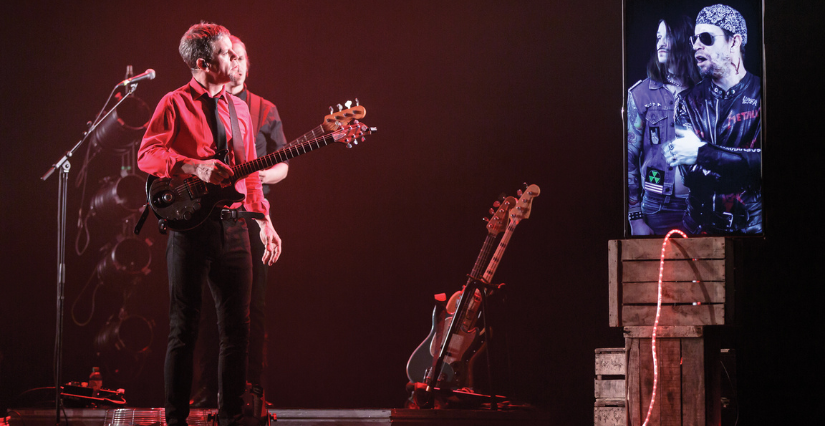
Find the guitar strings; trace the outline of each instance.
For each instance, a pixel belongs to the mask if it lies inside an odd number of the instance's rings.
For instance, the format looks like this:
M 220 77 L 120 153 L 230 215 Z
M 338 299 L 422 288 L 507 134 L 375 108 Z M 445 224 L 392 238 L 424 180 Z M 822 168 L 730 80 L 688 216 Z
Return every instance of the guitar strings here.
M 303 142 L 298 141 L 306 136 L 305 134 L 281 149 L 261 157 L 242 164 L 233 166 L 232 168 L 234 175 L 232 179 L 233 182 L 237 180 L 238 176 L 245 177 L 256 170 L 260 170 L 271 167 L 277 164 L 319 148 L 326 146 L 335 141 L 335 136 L 344 134 L 344 130 L 352 129 L 352 125 L 330 133 L 319 136 Z M 195 176 L 185 179 L 181 185 L 176 186 L 173 190 L 180 195 L 186 190 L 191 194 L 200 194 L 206 192 L 207 187 L 205 182 Z M 317 128 L 310 131 L 314 134 Z M 311 147 L 314 143 L 315 147 Z M 322 129 L 322 126 L 317 126 Z
M 274 166 L 274 165 L 321 147 L 321 143 L 326 146 L 335 141 L 334 135 L 343 133 L 341 131 L 337 131 L 297 144 L 290 144 L 279 150 L 243 164 L 234 166 L 233 171 L 239 176 L 246 176 L 254 171 Z

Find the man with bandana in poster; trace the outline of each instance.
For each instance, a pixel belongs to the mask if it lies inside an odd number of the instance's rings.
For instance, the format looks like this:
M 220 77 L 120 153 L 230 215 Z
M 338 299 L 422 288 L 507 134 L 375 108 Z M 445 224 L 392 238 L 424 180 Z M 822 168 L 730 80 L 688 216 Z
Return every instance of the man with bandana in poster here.
M 701 10 L 696 20 L 692 42 L 698 68 L 703 80 L 693 88 L 680 94 L 677 100 L 676 119 L 676 139 L 665 149 L 665 157 L 671 167 L 679 166 L 689 193 L 683 224 L 690 234 L 762 234 L 761 163 L 761 79 L 746 71 L 743 64 L 744 50 L 748 40 L 745 20 L 739 12 L 726 5 L 717 4 Z

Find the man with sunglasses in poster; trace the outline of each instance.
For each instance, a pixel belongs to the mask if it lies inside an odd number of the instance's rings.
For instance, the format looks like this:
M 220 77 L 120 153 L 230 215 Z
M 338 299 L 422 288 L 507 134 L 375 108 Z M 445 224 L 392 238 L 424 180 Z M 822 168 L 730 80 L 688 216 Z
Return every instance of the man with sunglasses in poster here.
M 761 79 L 744 69 L 744 49 L 748 41 L 746 23 L 741 14 L 730 6 L 718 4 L 702 9 L 697 18 L 692 41 L 698 68 L 704 79 L 693 88 L 680 94 L 677 99 L 676 118 L 676 139 L 665 148 L 665 157 L 671 167 L 679 166 L 689 193 L 683 224 L 690 234 L 758 234 L 762 232 L 761 165 Z

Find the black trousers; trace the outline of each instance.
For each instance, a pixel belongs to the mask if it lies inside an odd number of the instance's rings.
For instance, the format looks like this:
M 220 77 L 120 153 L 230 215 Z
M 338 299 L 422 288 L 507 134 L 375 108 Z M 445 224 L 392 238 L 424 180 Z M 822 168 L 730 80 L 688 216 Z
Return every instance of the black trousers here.
M 261 261 L 264 254 L 265 248 L 260 236 L 260 227 L 256 221 L 250 219 L 249 228 L 249 235 L 252 255 L 253 275 L 250 308 L 250 326 L 247 381 L 255 385 L 263 385 L 262 373 L 266 363 L 266 346 L 267 338 L 265 326 L 267 278 L 268 266 Z
M 260 228 L 255 220 L 247 220 L 252 257 L 253 279 L 252 283 L 250 309 L 250 324 L 247 381 L 255 385 L 264 385 L 262 373 L 266 364 L 266 356 L 267 336 L 265 327 L 266 313 L 266 303 L 267 277 L 268 266 L 261 261 L 265 249 L 260 237 Z M 214 395 L 218 390 L 218 352 L 219 343 L 217 330 L 213 327 L 201 331 L 199 367 L 200 378 L 198 387 Z M 203 307 L 201 324 L 207 326 L 216 322 L 215 310 L 210 306 Z
M 213 216 L 196 228 L 188 231 L 170 231 L 167 248 L 167 261 L 170 297 L 170 329 L 165 364 L 165 419 L 170 426 L 185 425 L 189 412 L 189 399 L 192 387 L 194 346 L 198 335 L 202 301 L 202 286 L 207 282 L 213 298 L 217 315 L 217 327 L 220 338 L 220 350 L 218 360 L 218 423 L 224 426 L 240 420 L 245 386 L 249 329 L 249 306 L 252 277 L 252 262 L 247 227 L 244 220 L 222 220 Z

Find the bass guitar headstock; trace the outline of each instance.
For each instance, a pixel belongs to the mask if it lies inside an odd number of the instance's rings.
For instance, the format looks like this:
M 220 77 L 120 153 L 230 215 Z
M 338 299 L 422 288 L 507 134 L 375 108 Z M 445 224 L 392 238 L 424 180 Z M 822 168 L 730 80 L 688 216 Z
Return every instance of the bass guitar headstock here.
M 493 204 L 496 209 L 491 208 L 490 211 L 492 217 L 483 219 L 488 222 L 486 226 L 489 234 L 496 235 L 502 232 L 506 227 L 508 223 L 508 213 L 516 203 L 516 199 L 511 196 L 505 198 L 502 202 L 497 201 Z
M 353 121 L 362 119 L 366 113 L 365 107 L 359 105 L 358 99 L 356 98 L 354 107 L 351 107 L 352 103 L 351 101 L 347 101 L 344 105 L 338 104 L 338 112 L 334 111 L 333 107 L 330 107 L 330 114 L 325 116 L 322 124 L 323 130 L 329 132 L 337 130 L 341 127 L 348 124 Z
M 353 124 L 341 126 L 339 129 L 335 130 L 332 134 L 334 141 L 337 142 L 346 144 L 348 148 L 352 148 L 353 146 L 358 144 L 359 140 L 362 142 L 365 141 L 365 136 L 373 133 L 378 130 L 374 127 L 370 127 L 363 123 L 361 123 L 357 120 L 353 120 Z
M 509 215 L 511 220 L 517 224 L 521 220 L 529 218 L 531 212 L 532 200 L 540 194 L 540 189 L 538 185 L 533 184 L 529 185 L 524 191 L 518 191 L 519 198 L 520 197 L 514 208 L 511 209 Z

